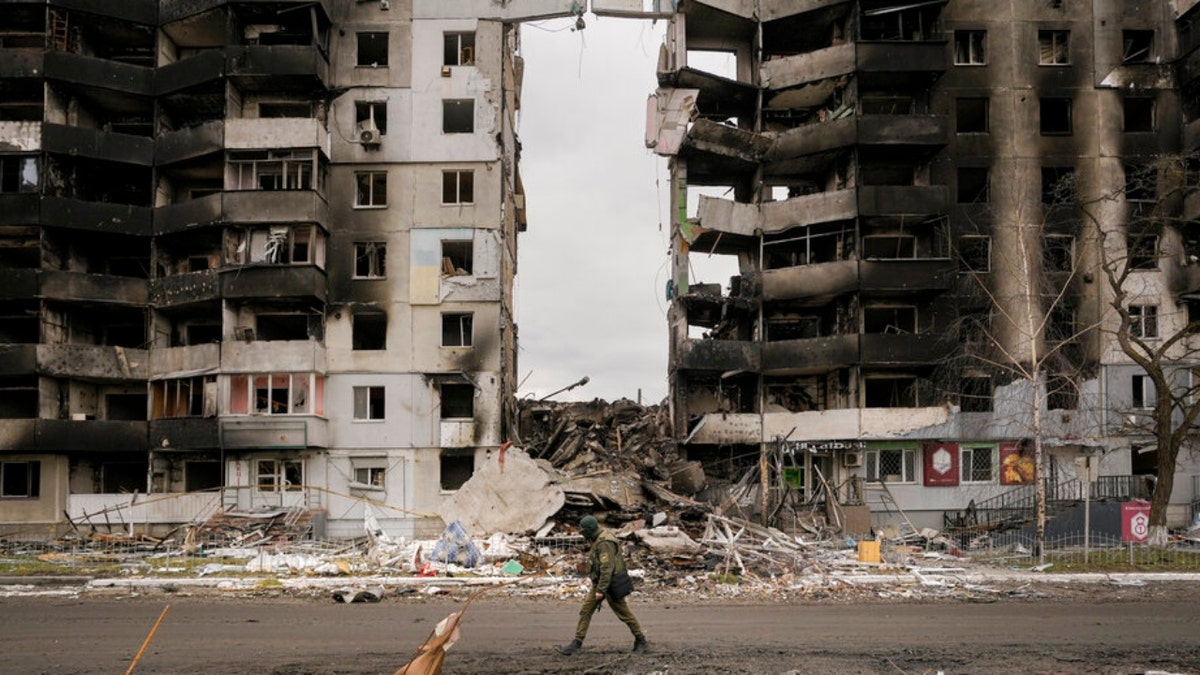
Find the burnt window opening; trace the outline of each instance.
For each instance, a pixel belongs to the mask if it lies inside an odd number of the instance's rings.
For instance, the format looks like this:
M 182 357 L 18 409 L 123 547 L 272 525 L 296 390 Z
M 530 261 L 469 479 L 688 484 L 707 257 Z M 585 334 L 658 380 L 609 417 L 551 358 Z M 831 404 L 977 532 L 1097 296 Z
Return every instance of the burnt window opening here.
M 387 116 L 387 103 L 383 101 L 355 101 L 356 128 L 361 131 L 372 128 L 377 129 L 381 135 L 386 135 L 388 123 Z
M 442 251 L 443 276 L 470 276 L 473 272 L 473 242 L 469 240 L 462 241 L 450 240 L 441 241 Z
M 790 412 L 804 412 L 824 409 L 825 404 L 824 389 L 820 381 L 810 381 L 766 383 L 765 388 L 767 405 L 780 407 Z
M 214 375 L 184 378 L 151 382 L 151 419 L 191 417 L 214 417 L 216 413 L 217 381 Z
M 39 384 L 37 375 L 17 375 L 13 376 L 0 376 L 0 419 L 30 419 L 38 417 L 39 401 Z
M 443 383 L 440 387 L 440 418 L 445 419 L 468 419 L 474 417 L 474 399 L 475 389 L 473 385 L 468 383 Z
M 183 342 L 176 344 L 178 340 L 175 336 L 172 340 L 172 346 L 188 346 L 222 342 L 223 338 L 222 333 L 222 326 L 218 323 L 189 323 L 183 329 Z
M 188 492 L 196 492 L 216 489 L 224 486 L 222 470 L 222 462 L 213 460 L 189 460 L 184 463 L 184 489 Z
M 1073 167 L 1043 167 L 1041 171 L 1041 199 L 1043 204 L 1064 204 L 1074 202 L 1075 190 L 1075 173 Z
M 1072 100 L 1068 98 L 1041 98 L 1040 103 L 1040 134 L 1045 135 L 1069 135 L 1073 132 L 1072 117 Z
M 474 450 L 441 450 L 439 464 L 440 472 L 440 486 L 442 491 L 453 491 L 458 489 L 470 479 L 474 471 Z
M 853 231 L 840 223 L 824 225 L 812 225 L 776 235 L 765 237 L 763 243 L 764 269 L 775 269 L 843 260 L 851 253 L 854 245 Z
M 472 347 L 473 335 L 472 329 L 473 315 L 468 313 L 448 313 L 442 315 L 442 347 Z
M 1075 268 L 1075 236 L 1065 235 L 1047 234 L 1043 239 L 1043 245 L 1044 261 L 1046 270 L 1052 272 L 1069 272 Z
M 299 491 L 304 488 L 303 467 L 302 461 L 296 460 L 288 460 L 269 459 L 256 461 L 256 485 L 258 491 L 263 492 Z
M 299 101 L 297 102 L 263 102 L 258 104 L 259 118 L 313 118 L 313 107 L 311 103 L 306 101 Z
M 968 235 L 960 238 L 958 246 L 959 250 L 959 271 L 966 273 L 990 273 L 991 240 L 989 236 L 977 235 Z
M 1155 166 L 1148 164 L 1130 164 L 1125 166 L 1125 200 L 1132 202 L 1155 202 L 1157 198 L 1157 170 Z
M 1151 132 L 1155 130 L 1155 99 L 1148 97 L 1125 97 L 1123 104 L 1123 131 L 1128 132 Z
M 143 493 L 147 492 L 147 478 L 149 467 L 148 461 L 136 461 L 132 462 L 105 462 L 100 465 L 101 481 L 101 493 L 108 494 L 120 494 Z
M 987 64 L 986 53 L 986 30 L 960 30 L 954 31 L 955 65 L 983 65 Z
M 1123 30 L 1122 35 L 1122 42 L 1123 48 L 1122 63 L 1126 64 L 1141 63 L 1149 63 L 1153 61 L 1154 35 L 1154 30 Z
M 913 334 L 918 333 L 917 316 L 917 308 L 913 306 L 886 306 L 882 307 L 866 307 L 863 311 L 863 332 L 867 334 Z
M 40 495 L 40 461 L 1 461 L 0 466 L 0 498 L 11 499 L 37 499 Z
M 959 399 L 961 412 L 991 412 L 993 408 L 993 402 L 994 386 L 990 377 L 982 376 L 968 376 L 962 378 Z
M 866 377 L 864 381 L 864 403 L 866 408 L 909 408 L 917 406 L 917 381 L 915 377 Z
M 917 257 L 916 237 L 908 235 L 872 235 L 862 238 L 862 254 L 864 259 L 912 259 Z
M 1048 343 L 1055 345 L 1070 342 L 1076 340 L 1076 313 L 1073 307 L 1066 306 L 1061 303 L 1050 300 L 1050 302 L 1054 302 L 1048 311 L 1044 329 L 1045 339 Z
M 1127 257 L 1126 263 L 1130 270 L 1158 270 L 1158 236 L 1153 234 L 1139 234 L 1126 235 Z
M 142 421 L 147 420 L 147 410 L 148 396 L 144 393 L 136 394 L 108 394 L 104 396 L 106 413 L 105 419 L 115 421 Z
M 352 350 L 386 350 L 387 324 L 387 314 L 380 312 L 365 312 L 363 313 L 355 313 L 352 318 Z
M 1132 407 L 1136 409 L 1148 409 L 1154 407 L 1156 396 L 1156 388 L 1152 379 L 1147 375 L 1133 375 L 1131 378 L 1131 399 Z
M 37 158 L 29 156 L 5 155 L 0 157 L 0 193 L 38 193 L 39 179 Z
M 256 318 L 255 335 L 256 339 L 265 341 L 278 340 L 309 340 L 309 318 L 307 314 L 298 314 L 259 314 Z
M 386 252 L 387 248 L 385 242 L 359 242 L 354 244 L 354 278 L 386 278 Z
M 1069 376 L 1061 374 L 1052 374 L 1047 377 L 1046 384 L 1046 406 L 1048 410 L 1077 410 L 1079 397 L 1077 385 Z
M 990 103 L 989 98 L 958 98 L 956 102 L 956 113 L 955 120 L 957 133 L 989 133 L 990 129 L 989 109 Z
M 1155 339 L 1159 338 L 1158 305 L 1130 305 L 1128 309 L 1130 324 L 1129 330 L 1132 337 L 1143 339 Z
M 864 95 L 861 100 L 861 112 L 865 115 L 911 115 L 916 113 L 916 100 L 911 96 L 884 96 Z
M 475 61 L 475 32 L 470 32 L 444 33 L 443 44 L 444 49 L 443 66 L 458 66 L 473 65 Z
M 359 386 L 353 388 L 354 419 L 360 421 L 372 421 L 385 419 L 385 388 L 381 386 Z
M 446 205 L 457 204 L 474 204 L 474 191 L 473 180 L 474 172 L 469 170 L 455 170 L 453 171 L 443 171 L 442 176 L 442 204 Z
M 1069 31 L 1063 30 L 1038 30 L 1039 65 L 1070 65 L 1069 50 Z
M 765 319 L 766 327 L 766 341 L 771 342 L 789 340 L 816 338 L 822 336 L 820 317 L 806 316 L 782 316 Z
M 957 323 L 957 333 L 960 342 L 964 345 L 978 349 L 987 345 L 990 339 L 990 327 L 991 317 L 989 312 L 985 310 L 967 310 L 960 318 Z
M 364 67 L 387 67 L 389 54 L 389 34 L 385 32 L 357 32 L 356 36 L 357 48 L 356 65 Z
M 915 168 L 911 166 L 864 166 L 859 169 L 862 184 L 869 186 L 911 186 L 915 184 Z
M 940 24 L 941 3 L 928 2 L 901 4 L 894 2 L 870 2 L 861 11 L 859 32 L 861 41 L 919 41 L 936 39 L 941 35 Z
M 443 133 L 449 134 L 464 133 L 474 133 L 474 99 L 448 99 L 443 101 Z
M 957 173 L 956 202 L 960 204 L 982 204 L 989 202 L 989 169 L 985 167 L 958 167 Z
M 372 171 L 368 172 L 355 172 L 356 190 L 355 207 L 382 207 L 387 205 L 387 173 L 383 171 Z

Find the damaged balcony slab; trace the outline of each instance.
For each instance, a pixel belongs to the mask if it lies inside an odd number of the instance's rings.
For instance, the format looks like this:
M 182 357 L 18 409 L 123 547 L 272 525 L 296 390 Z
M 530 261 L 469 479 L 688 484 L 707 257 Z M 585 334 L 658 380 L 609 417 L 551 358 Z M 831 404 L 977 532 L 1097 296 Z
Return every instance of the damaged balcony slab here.
M 689 339 L 681 343 L 674 363 L 675 367 L 680 369 L 724 372 L 733 371 L 758 372 L 761 368 L 762 359 L 761 354 L 762 348 L 759 343 L 733 340 L 712 340 Z
M 954 344 L 947 336 L 940 334 L 864 334 L 860 336 L 861 356 L 861 364 L 874 366 L 903 366 L 930 365 L 942 362 Z
M 762 64 L 759 75 L 761 86 L 772 91 L 776 91 L 801 85 L 839 77 L 852 73 L 856 67 L 856 47 L 854 43 L 846 43 L 806 53 L 769 60 Z M 813 104 L 817 104 L 826 99 L 813 100 Z
M 858 188 L 830 191 L 790 198 L 785 200 L 765 203 L 761 206 L 762 218 L 760 225 L 764 233 L 778 233 L 797 226 L 819 224 L 853 219 L 858 215 L 859 209 L 856 197 Z
M 956 263 L 948 259 L 917 260 L 867 260 L 858 262 L 861 290 L 877 295 L 907 295 L 917 291 L 931 291 L 942 292 L 948 290 L 957 273 Z
M 854 365 L 860 362 L 860 339 L 864 336 L 856 335 L 837 335 L 803 339 L 768 342 L 762 345 L 762 374 L 767 375 L 800 375 L 826 373 L 835 369 Z
M 701 152 L 734 159 L 751 164 L 759 162 L 772 146 L 772 140 L 764 135 L 699 118 L 688 132 L 685 147 Z
M 149 351 L 142 349 L 135 349 L 118 346 L 67 344 L 37 344 L 38 373 L 54 377 L 76 377 L 99 381 L 145 380 L 149 372 Z
M 821 305 L 838 296 L 859 289 L 859 261 L 848 260 L 769 270 L 763 272 L 762 287 L 762 296 L 764 301 L 786 300 L 797 300 L 816 306 Z
M 757 99 L 757 89 L 750 84 L 688 67 L 672 71 L 659 71 L 658 82 L 663 91 L 674 89 L 684 89 L 698 92 L 696 100 L 702 103 L 703 116 L 711 119 L 742 118 L 752 115 Z

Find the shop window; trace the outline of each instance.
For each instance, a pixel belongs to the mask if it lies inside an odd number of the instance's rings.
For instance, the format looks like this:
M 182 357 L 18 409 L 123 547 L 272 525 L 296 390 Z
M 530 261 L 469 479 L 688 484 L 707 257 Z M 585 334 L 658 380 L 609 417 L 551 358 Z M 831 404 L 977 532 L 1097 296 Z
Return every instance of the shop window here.
M 878 449 L 876 450 L 867 450 L 865 454 L 867 481 L 903 483 L 915 482 L 915 449 Z
M 0 498 L 11 499 L 37 499 L 40 495 L 40 461 L 0 461 Z
M 382 171 L 373 172 L 355 172 L 356 188 L 355 206 L 360 208 L 367 207 L 382 207 L 387 205 L 387 173 Z
M 474 202 L 473 176 L 475 172 L 467 170 L 456 170 L 452 171 L 443 171 L 442 176 L 442 204 L 470 204 Z
M 380 312 L 365 312 L 363 313 L 355 313 L 352 318 L 352 350 L 386 350 L 387 320 L 387 314 Z
M 440 486 L 442 490 L 448 491 L 457 490 L 470 479 L 474 471 L 474 451 L 470 450 L 465 451 L 457 450 L 442 450 L 440 454 Z
M 986 30 L 964 30 L 954 31 L 955 65 L 983 65 L 987 64 L 986 55 Z
M 985 167 L 958 167 L 957 172 L 957 180 L 956 201 L 960 204 L 981 204 L 989 202 L 989 169 Z
M 473 385 L 468 383 L 443 383 L 440 387 L 441 402 L 440 407 L 440 418 L 445 419 L 465 419 L 474 417 L 474 399 L 475 389 Z
M 474 99 L 448 99 L 443 101 L 443 134 L 474 133 Z
M 442 347 L 471 347 L 473 340 L 473 314 L 450 313 L 442 315 Z
M 299 491 L 304 487 L 303 464 L 300 460 L 287 460 L 269 459 L 256 461 L 256 480 L 257 490 L 261 492 L 272 492 Z
M 386 278 L 386 242 L 359 242 L 354 245 L 355 254 L 354 273 L 355 278 Z
M 357 55 L 356 62 L 357 66 L 374 67 L 387 67 L 389 51 L 389 34 L 385 32 L 358 32 L 356 36 L 357 40 Z
M 1068 98 L 1041 98 L 1040 103 L 1040 131 L 1042 135 L 1069 135 L 1073 132 L 1072 115 L 1072 100 Z
M 1038 30 L 1039 65 L 1069 65 L 1069 31 L 1063 30 Z
M 470 32 L 444 33 L 444 49 L 443 66 L 456 66 L 473 65 L 475 61 L 475 32 Z
M 361 386 L 353 388 L 354 419 L 362 421 L 381 420 L 385 419 L 385 388 L 381 386 Z
M 994 482 L 996 478 L 996 466 L 995 449 L 991 447 L 978 447 L 964 446 L 960 449 L 961 455 L 961 483 L 979 483 Z
M 991 240 L 989 236 L 975 235 L 961 237 L 958 244 L 959 252 L 959 270 L 963 272 L 986 273 L 990 272 L 990 248 Z
M 955 120 L 957 133 L 989 133 L 989 110 L 990 102 L 988 98 L 957 98 L 956 103 L 956 115 Z

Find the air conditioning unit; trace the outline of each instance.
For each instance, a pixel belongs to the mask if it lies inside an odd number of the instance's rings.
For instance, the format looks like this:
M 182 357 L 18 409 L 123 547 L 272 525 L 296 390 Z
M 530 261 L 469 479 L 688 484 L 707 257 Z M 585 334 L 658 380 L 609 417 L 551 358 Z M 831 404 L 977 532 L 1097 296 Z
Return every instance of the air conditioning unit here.
M 860 467 L 863 465 L 863 457 L 861 452 L 855 451 L 842 453 L 842 465 L 847 468 Z
M 359 142 L 365 146 L 376 146 L 380 144 L 380 138 L 381 134 L 379 129 L 375 125 L 373 121 L 361 124 L 359 132 Z

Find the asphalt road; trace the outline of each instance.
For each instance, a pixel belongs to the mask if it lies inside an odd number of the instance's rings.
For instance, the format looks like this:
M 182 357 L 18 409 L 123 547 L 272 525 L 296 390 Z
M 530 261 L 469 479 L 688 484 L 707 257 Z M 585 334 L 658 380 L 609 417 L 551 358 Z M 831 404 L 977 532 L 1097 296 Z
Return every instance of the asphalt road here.
M 575 602 L 485 596 L 471 605 L 464 617 L 462 638 L 447 655 L 444 673 L 785 673 L 1091 673 L 1200 672 L 1200 593 L 1187 592 L 1132 599 L 1004 600 L 988 603 L 947 602 L 766 604 L 680 603 L 636 599 L 631 602 L 654 648 L 650 655 L 628 655 L 631 640 L 623 625 L 606 611 L 595 619 L 584 652 L 572 658 L 559 656 L 551 647 L 570 639 L 577 613 Z M 7 598 L 0 601 L 0 673 L 125 673 L 165 606 L 171 607 L 134 672 L 139 673 L 392 673 L 406 662 L 439 620 L 461 607 L 463 598 L 397 597 L 378 604 L 336 604 L 327 599 L 181 597 L 167 594 L 134 598 Z

